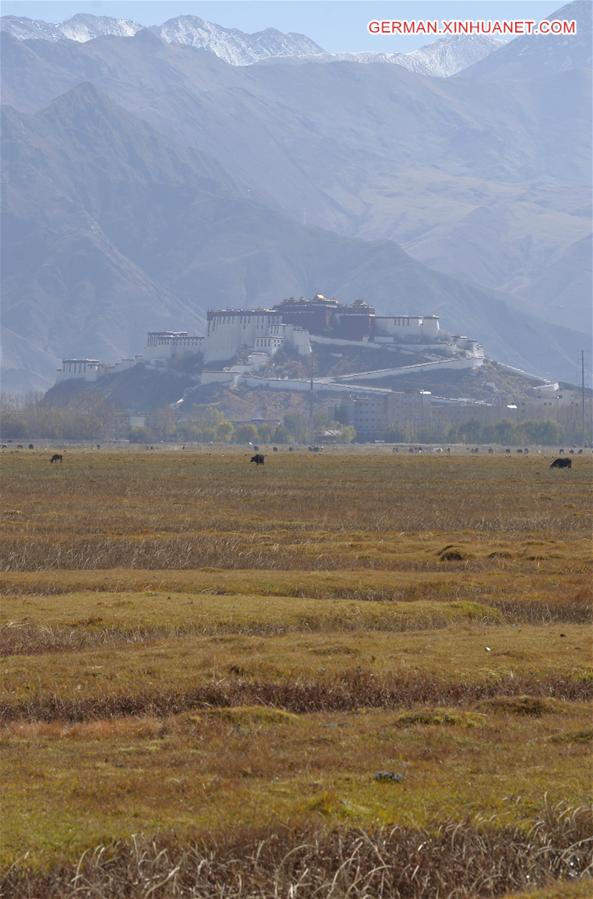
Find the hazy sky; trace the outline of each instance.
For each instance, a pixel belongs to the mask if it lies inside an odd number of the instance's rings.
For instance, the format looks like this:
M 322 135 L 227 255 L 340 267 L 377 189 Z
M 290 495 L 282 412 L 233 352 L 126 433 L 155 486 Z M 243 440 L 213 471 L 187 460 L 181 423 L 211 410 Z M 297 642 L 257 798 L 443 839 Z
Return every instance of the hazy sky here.
M 405 2 L 378 0 L 260 0 L 216 0 L 212 2 L 179 2 L 175 0 L 105 0 L 89 0 L 85 2 L 57 2 L 53 0 L 1 0 L 1 14 L 23 16 L 59 23 L 77 13 L 86 13 L 132 19 L 144 25 L 157 24 L 179 15 L 195 15 L 227 27 L 234 27 L 250 32 L 272 27 L 285 31 L 304 32 L 327 50 L 408 50 L 428 42 L 425 37 L 384 37 L 368 35 L 365 28 L 369 19 L 454 18 L 514 19 L 546 17 L 565 4 L 552 0 L 506 0 L 499 2 L 488 0 L 409 0 Z

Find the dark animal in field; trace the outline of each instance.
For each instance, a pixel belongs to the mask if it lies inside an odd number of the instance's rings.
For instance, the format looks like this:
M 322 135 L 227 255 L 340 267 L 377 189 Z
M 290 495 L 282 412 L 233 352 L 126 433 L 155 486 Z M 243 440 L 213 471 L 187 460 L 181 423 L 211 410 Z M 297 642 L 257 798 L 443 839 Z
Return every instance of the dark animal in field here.
M 564 454 L 565 450 L 562 448 L 559 449 L 559 454 Z
M 378 782 L 387 782 L 400 783 L 404 781 L 405 777 L 404 773 L 399 773 L 388 771 L 379 771 L 374 774 L 374 780 Z
M 569 450 L 569 454 L 574 454 L 574 449 L 572 448 L 570 449 Z
M 251 457 L 250 462 L 254 463 L 257 465 L 263 465 L 265 460 L 265 458 L 263 454 L 258 453 Z
M 577 454 L 583 454 L 583 449 L 581 449 L 583 448 L 579 449 Z
M 18 444 L 17 447 L 17 449 L 23 449 L 23 445 L 22 444 Z
M 529 454 L 529 449 L 527 448 L 524 449 L 524 454 Z
M 273 452 L 278 452 L 278 449 L 275 445 L 273 448 L 272 446 Z
M 488 448 L 488 454 L 493 454 L 494 452 L 493 448 L 492 447 Z
M 291 446 L 289 446 L 288 449 L 289 452 L 293 452 L 293 447 Z
M 566 468 L 570 469 L 572 466 L 572 460 L 566 459 L 557 458 L 551 463 L 550 468 Z
M 510 454 L 511 452 L 512 451 L 508 448 L 506 449 L 505 450 L 505 454 Z
M 1 447 L 2 449 L 7 448 L 8 448 L 7 444 L 2 444 Z
M 521 449 L 517 449 L 516 453 L 521 454 L 523 453 L 523 450 Z
M 259 446 L 257 445 L 253 445 L 253 448 L 254 452 L 258 452 L 259 450 Z
M 34 449 L 34 446 L 31 442 L 28 446 L 28 449 Z
M 51 457 L 50 461 L 51 463 L 60 462 L 60 464 L 63 460 L 63 456 L 60 454 L 55 454 Z

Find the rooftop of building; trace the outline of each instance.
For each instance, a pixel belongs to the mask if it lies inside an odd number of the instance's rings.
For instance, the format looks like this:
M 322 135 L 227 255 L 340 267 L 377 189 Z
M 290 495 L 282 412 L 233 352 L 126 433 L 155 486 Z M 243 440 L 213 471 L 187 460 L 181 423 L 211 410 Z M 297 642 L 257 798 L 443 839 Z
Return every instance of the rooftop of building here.
M 296 304 L 301 305 L 316 305 L 321 304 L 335 306 L 341 305 L 337 299 L 327 297 L 321 293 L 317 293 L 311 298 L 307 298 L 303 297 L 295 298 L 294 297 L 286 298 L 277 305 L 292 305 Z
M 337 309 L 347 312 L 351 311 L 364 312 L 374 312 L 374 308 L 368 304 L 365 300 L 359 299 L 354 300 L 351 304 L 345 304 L 336 298 L 328 297 L 321 293 L 317 293 L 311 298 L 300 297 L 296 298 L 292 297 L 286 298 L 273 308 L 280 309 L 287 306 L 310 307 L 314 308 L 321 306 L 327 308 Z
M 272 308 L 257 307 L 253 308 L 232 308 L 212 309 L 208 310 L 207 315 L 208 319 L 215 316 L 235 316 L 256 315 L 260 315 L 264 314 L 269 315 L 278 315 L 279 313 L 276 307 Z
M 188 336 L 189 332 L 185 331 L 176 331 L 165 330 L 161 331 L 151 331 L 147 332 L 148 336 L 164 336 L 175 337 Z

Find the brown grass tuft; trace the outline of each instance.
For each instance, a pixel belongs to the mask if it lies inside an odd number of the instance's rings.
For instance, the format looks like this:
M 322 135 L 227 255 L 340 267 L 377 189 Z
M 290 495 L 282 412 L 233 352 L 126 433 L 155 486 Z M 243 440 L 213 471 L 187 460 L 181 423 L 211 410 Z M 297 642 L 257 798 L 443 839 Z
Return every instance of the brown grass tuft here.
M 487 824 L 449 822 L 428 830 L 407 827 L 381 828 L 371 831 L 341 828 L 332 830 L 282 828 L 264 833 L 242 832 L 222 838 L 206 837 L 184 842 L 173 834 L 149 838 L 142 836 L 87 851 L 77 865 L 58 865 L 47 871 L 33 872 L 18 864 L 3 876 L 4 895 L 28 899 L 68 899 L 72 897 L 111 899 L 181 899 L 252 899 L 304 897 L 402 899 L 425 899 L 429 897 L 499 897 L 509 892 L 567 880 L 574 882 L 591 874 L 592 809 L 555 807 L 547 807 L 528 833 L 517 827 L 498 828 Z M 330 795 L 322 797 L 321 810 L 334 801 Z
M 563 707 L 557 700 L 549 696 L 525 695 L 498 695 L 482 701 L 481 705 L 484 709 L 516 715 L 523 715 L 535 717 L 540 717 L 545 714 L 561 711 Z
M 217 679 L 186 691 L 142 691 L 80 699 L 48 693 L 21 700 L 0 702 L 0 721 L 84 721 L 124 716 L 168 716 L 192 709 L 255 706 L 274 707 L 297 713 L 359 710 L 365 708 L 399 709 L 417 706 L 463 705 L 490 699 L 490 707 L 516 714 L 542 715 L 546 710 L 557 710 L 551 698 L 582 701 L 593 698 L 593 680 L 568 677 L 562 675 L 505 677 L 479 682 L 441 680 L 426 674 L 382 675 L 358 668 L 319 680 L 263 681 L 243 679 Z

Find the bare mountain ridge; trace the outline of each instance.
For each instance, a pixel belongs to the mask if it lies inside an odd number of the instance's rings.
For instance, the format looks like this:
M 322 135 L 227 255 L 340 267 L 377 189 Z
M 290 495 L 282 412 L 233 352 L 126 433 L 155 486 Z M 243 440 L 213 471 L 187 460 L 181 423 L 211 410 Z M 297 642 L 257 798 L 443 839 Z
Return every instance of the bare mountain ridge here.
M 286 34 L 272 28 L 251 34 L 214 24 L 195 16 L 179 16 L 168 20 L 159 26 L 152 26 L 148 29 L 166 43 L 170 43 L 207 49 L 231 65 L 250 65 L 263 59 L 288 56 L 308 56 L 323 53 L 323 49 L 305 35 L 292 33 Z M 37 20 L 11 16 L 1 17 L 0 28 L 20 40 L 38 39 L 56 42 L 66 39 L 82 43 L 101 37 L 110 36 L 132 37 L 145 27 L 130 20 L 79 14 L 57 25 Z
M 446 78 L 456 74 L 493 53 L 504 45 L 506 41 L 485 35 L 475 35 L 473 36 L 456 36 L 439 38 L 423 47 L 403 53 L 374 52 L 344 53 L 327 54 L 327 60 L 346 61 L 368 64 L 377 63 L 396 64 L 416 73 L 433 77 Z
M 497 75 L 428 79 L 397 66 L 310 62 L 233 68 L 202 49 L 168 44 L 144 29 L 131 38 L 105 37 L 83 43 L 18 40 L 2 34 L 3 97 L 17 109 L 55 119 L 65 146 L 54 154 L 65 163 L 51 174 L 60 190 L 51 200 L 69 215 L 63 226 L 66 244 L 80 224 L 98 259 L 111 258 L 110 273 L 91 284 L 69 269 L 46 282 L 50 252 L 38 235 L 39 224 L 47 221 L 45 239 L 61 219 L 47 215 L 47 205 L 39 205 L 25 178 L 12 184 L 11 227 L 27 251 L 32 247 L 43 285 L 10 281 L 12 295 L 37 309 L 28 337 L 13 328 L 12 346 L 22 347 L 27 338 L 43 353 L 43 305 L 56 302 L 56 295 L 88 297 L 98 307 L 111 277 L 127 283 L 122 299 L 139 283 L 137 296 L 152 296 L 161 311 L 183 300 L 188 328 L 202 313 L 201 288 L 209 288 L 216 303 L 275 301 L 282 295 L 327 290 L 348 299 L 366 295 L 390 311 L 417 311 L 430 300 L 451 318 L 451 327 L 475 332 L 495 355 L 552 373 L 555 358 L 571 378 L 573 349 L 587 340 L 530 318 L 524 330 L 501 300 L 538 317 L 584 331 L 591 320 L 581 312 L 591 293 L 586 244 L 575 252 L 590 233 L 590 73 L 576 66 L 553 71 L 547 65 L 538 73 L 531 62 L 512 87 Z M 72 102 L 69 92 L 88 81 L 108 107 L 116 110 L 121 126 L 84 139 L 103 150 L 86 158 L 74 132 L 94 116 L 79 110 L 65 132 L 57 98 L 66 93 L 64 109 Z M 190 203 L 163 163 L 154 167 L 150 147 L 163 144 L 191 171 L 188 177 L 200 199 Z M 554 262 L 553 283 L 571 283 L 560 304 L 541 284 L 542 264 Z M 414 263 L 395 244 L 458 280 L 415 267 L 411 283 L 403 276 Z M 123 126 L 127 118 L 142 140 L 135 153 L 123 154 L 131 138 Z M 53 137 L 35 145 L 37 167 L 52 145 Z M 122 346 L 125 327 L 119 319 L 115 338 Z M 145 176 L 152 169 L 161 171 L 159 183 Z M 554 349 L 535 346 L 545 338 Z M 138 113 L 149 130 L 139 129 Z M 191 148 L 199 155 L 188 163 Z
M 347 236 L 393 240 L 429 266 L 510 294 L 518 309 L 530 309 L 551 322 L 586 328 L 589 321 L 580 323 L 583 303 L 560 313 L 549 299 L 536 293 L 539 255 L 546 260 L 591 232 L 589 193 L 591 157 L 590 71 L 578 67 L 586 40 L 586 23 L 572 43 L 575 67 L 566 68 L 565 52 L 552 36 L 549 46 L 560 48 L 559 72 L 544 66 L 538 74 L 531 63 L 509 91 L 507 80 L 477 71 L 474 78 L 429 79 L 403 70 L 401 66 L 275 62 L 273 66 L 231 67 L 204 50 L 163 43 L 146 30 L 131 38 L 105 38 L 81 44 L 70 41 L 17 41 L 4 34 L 4 98 L 16 108 L 34 111 L 84 80 L 90 80 L 122 106 L 138 111 L 163 134 L 177 133 L 181 142 L 196 146 L 215 158 L 253 197 L 294 217 Z M 503 52 L 516 52 L 519 65 L 525 53 L 515 40 Z
M 381 62 L 399 65 L 422 74 L 438 77 L 447 77 L 458 72 L 499 48 L 505 42 L 486 36 L 460 36 L 438 39 L 424 47 L 405 53 L 362 52 L 358 53 L 329 53 L 305 35 L 292 33 L 285 34 L 273 28 L 250 34 L 231 28 L 226 28 L 193 16 L 177 16 L 158 26 L 151 26 L 149 30 L 165 42 L 206 49 L 231 65 L 244 66 L 267 60 L 290 59 L 346 60 L 360 63 Z M 130 37 L 142 30 L 143 26 L 130 20 L 79 14 L 59 24 L 6 15 L 0 19 L 0 28 L 19 40 L 41 39 L 54 42 L 66 39 L 83 43 L 103 36 L 117 36 Z
M 578 336 L 561 330 L 553 334 L 546 326 L 506 308 L 504 298 L 435 273 L 409 258 L 397 245 L 386 241 L 365 242 L 299 224 L 248 197 L 209 156 L 171 143 L 100 94 L 89 84 L 82 84 L 33 116 L 6 109 L 2 132 L 5 141 L 3 251 L 5 352 L 13 384 L 30 374 L 29 385 L 51 377 L 50 368 L 63 356 L 80 354 L 111 359 L 141 351 L 146 329 L 164 327 L 203 331 L 203 315 L 209 306 L 272 303 L 288 294 L 305 295 L 322 288 L 349 301 L 363 295 L 383 311 L 439 311 L 446 326 L 483 338 L 491 354 L 517 364 L 546 371 L 564 366 L 578 345 Z
M 593 7 L 590 0 L 573 0 L 546 18 L 550 20 L 573 20 L 577 22 L 578 32 L 576 36 L 542 35 L 527 35 L 514 40 L 489 57 L 485 57 L 466 69 L 458 77 L 478 78 L 482 79 L 493 78 L 514 81 L 520 79 L 539 78 L 543 75 L 562 72 L 580 68 L 590 69 L 592 64 L 593 39 L 592 34 L 592 17 Z

